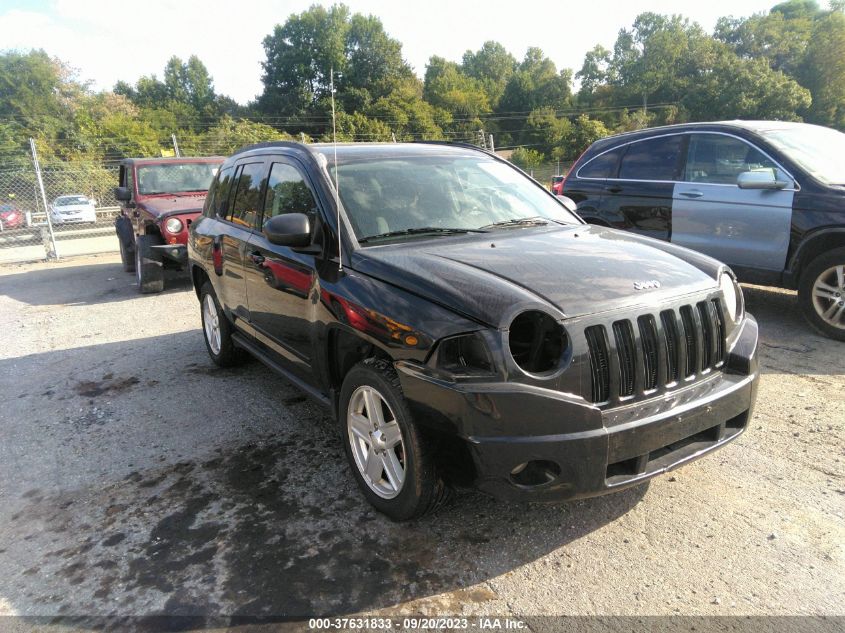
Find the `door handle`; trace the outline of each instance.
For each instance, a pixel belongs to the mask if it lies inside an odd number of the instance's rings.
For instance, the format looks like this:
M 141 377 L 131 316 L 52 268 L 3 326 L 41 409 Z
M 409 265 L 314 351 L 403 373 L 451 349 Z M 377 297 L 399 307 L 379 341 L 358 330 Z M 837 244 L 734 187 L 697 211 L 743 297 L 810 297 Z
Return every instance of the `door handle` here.
M 260 267 L 264 264 L 265 260 L 264 256 L 260 254 L 261 253 L 256 251 L 249 254 L 250 259 L 256 266 Z
M 680 195 L 690 198 L 699 198 L 703 196 L 703 192 L 695 190 L 692 191 L 680 192 Z
M 621 186 L 617 185 L 613 185 L 606 187 L 606 191 L 610 192 L 611 193 L 618 193 L 622 191 L 623 190 Z

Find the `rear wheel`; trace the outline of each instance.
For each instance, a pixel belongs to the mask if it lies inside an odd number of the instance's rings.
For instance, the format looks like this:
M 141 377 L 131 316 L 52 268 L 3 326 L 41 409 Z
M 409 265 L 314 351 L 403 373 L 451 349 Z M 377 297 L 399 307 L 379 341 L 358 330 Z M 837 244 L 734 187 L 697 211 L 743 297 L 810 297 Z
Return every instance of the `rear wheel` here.
M 209 354 L 215 364 L 221 367 L 234 366 L 243 360 L 244 352 L 235 346 L 232 338 L 233 328 L 225 314 L 218 304 L 211 282 L 206 281 L 201 287 L 200 294 L 201 315 L 205 342 Z
M 823 335 L 838 340 L 845 341 L 845 248 L 839 248 L 819 256 L 810 263 L 802 274 L 799 290 L 799 302 L 803 313 L 808 322 Z
M 153 246 L 161 243 L 161 239 L 151 235 L 141 235 L 137 237 L 135 249 L 135 270 L 140 293 L 152 293 L 161 292 L 164 287 L 163 262 L 162 256 Z
M 447 498 L 449 489 L 437 472 L 431 447 L 413 421 L 400 387 L 398 376 L 390 363 L 384 360 L 368 359 L 352 368 L 345 378 L 341 391 L 339 412 L 344 445 L 355 479 L 366 498 L 376 509 L 396 521 L 413 519 L 433 510 Z

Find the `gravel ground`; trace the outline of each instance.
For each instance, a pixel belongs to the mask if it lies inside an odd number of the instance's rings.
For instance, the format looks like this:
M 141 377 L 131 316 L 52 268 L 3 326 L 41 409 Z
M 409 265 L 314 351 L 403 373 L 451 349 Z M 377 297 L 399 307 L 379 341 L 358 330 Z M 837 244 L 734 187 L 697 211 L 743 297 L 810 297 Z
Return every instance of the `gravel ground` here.
M 470 491 L 432 516 L 410 524 L 393 524 L 363 504 L 327 414 L 256 361 L 236 370 L 217 370 L 207 357 L 200 330 L 198 303 L 186 280 L 172 276 L 163 294 L 140 296 L 114 254 L 42 264 L 0 267 L 0 615 L 330 615 L 360 613 L 568 615 L 843 615 L 845 600 L 845 345 L 814 335 L 802 321 L 790 292 L 747 286 L 747 305 L 760 321 L 762 378 L 756 412 L 747 433 L 721 451 L 641 487 L 613 495 L 562 505 L 508 505 Z

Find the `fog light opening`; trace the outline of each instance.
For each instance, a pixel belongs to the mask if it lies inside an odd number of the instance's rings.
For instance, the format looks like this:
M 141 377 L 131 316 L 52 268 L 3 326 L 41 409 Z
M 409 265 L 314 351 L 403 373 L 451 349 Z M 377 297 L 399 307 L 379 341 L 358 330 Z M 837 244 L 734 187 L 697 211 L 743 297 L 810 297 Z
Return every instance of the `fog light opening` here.
M 554 462 L 545 460 L 534 460 L 517 465 L 511 472 L 510 475 L 512 482 L 518 486 L 525 488 L 532 488 L 546 485 L 551 483 L 559 477 L 561 471 L 559 465 Z

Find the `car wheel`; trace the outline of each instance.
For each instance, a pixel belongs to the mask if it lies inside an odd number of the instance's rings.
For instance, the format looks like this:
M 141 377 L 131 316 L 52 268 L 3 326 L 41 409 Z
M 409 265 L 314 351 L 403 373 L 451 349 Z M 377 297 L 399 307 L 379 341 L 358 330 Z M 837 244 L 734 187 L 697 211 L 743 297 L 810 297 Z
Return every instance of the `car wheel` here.
M 151 246 L 161 243 L 154 236 L 146 235 L 141 235 L 137 237 L 135 249 L 135 270 L 140 293 L 150 293 L 161 292 L 164 287 L 163 262 L 161 254 Z
M 120 254 L 123 270 L 130 273 L 135 271 L 135 261 L 134 252 L 130 252 L 127 246 L 122 239 L 118 235 Z
M 341 391 L 339 413 L 343 444 L 354 476 L 365 497 L 375 508 L 395 521 L 411 520 L 433 510 L 447 498 L 450 490 L 437 472 L 430 446 L 413 420 L 402 392 L 397 374 L 391 364 L 384 360 L 368 359 L 352 368 L 344 380 Z
M 236 347 L 232 339 L 233 327 L 218 303 L 212 285 L 207 280 L 201 288 L 200 293 L 201 314 L 204 337 L 207 350 L 214 363 L 221 367 L 228 367 L 236 365 L 243 360 L 244 355 L 243 351 Z
M 836 340 L 845 341 L 845 248 L 839 248 L 819 256 L 810 263 L 802 274 L 799 289 L 799 302 L 803 313 L 808 322 L 820 333 Z

